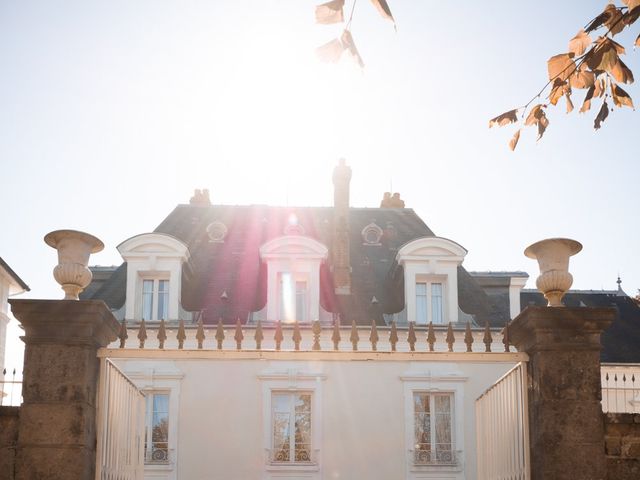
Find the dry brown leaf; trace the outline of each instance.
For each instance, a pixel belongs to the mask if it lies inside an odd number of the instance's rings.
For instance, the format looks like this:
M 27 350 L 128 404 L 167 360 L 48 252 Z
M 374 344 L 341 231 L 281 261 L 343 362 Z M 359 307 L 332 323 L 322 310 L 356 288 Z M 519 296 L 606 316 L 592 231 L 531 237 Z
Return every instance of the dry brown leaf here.
M 557 78 L 561 80 L 566 80 L 575 69 L 575 63 L 572 58 L 574 53 L 569 53 L 567 54 L 561 54 L 551 57 L 548 61 L 548 70 L 549 80 L 553 80 Z
M 595 83 L 595 88 L 594 97 L 602 97 L 604 94 L 606 89 L 605 80 L 601 78 L 596 82 Z
M 511 151 L 514 151 L 518 143 L 520 137 L 521 129 L 518 129 L 513 136 L 509 142 L 509 147 Z
M 341 37 L 341 41 L 343 46 L 345 50 L 349 51 L 353 58 L 358 64 L 362 68 L 364 68 L 364 63 L 356 47 L 351 34 L 350 31 L 345 29 Z
M 489 129 L 495 125 L 500 126 L 504 126 L 518 121 L 517 114 L 517 109 L 514 109 L 497 116 L 489 121 Z
M 639 34 L 634 43 L 634 46 L 640 47 L 640 34 Z
M 606 101 L 607 100 L 605 100 L 602 105 L 600 110 L 597 115 L 594 121 L 594 129 L 597 129 L 596 130 L 600 128 L 602 123 L 608 117 L 609 111 L 608 105 Z
M 551 104 L 555 106 L 560 98 L 564 95 L 565 91 L 565 86 L 567 85 L 566 81 L 560 80 L 560 78 L 555 78 L 553 85 L 548 98 Z
M 595 42 L 596 44 L 593 49 L 588 52 L 586 59 L 586 63 L 592 71 L 608 71 L 610 72 L 618 60 L 618 53 L 617 44 L 608 38 L 601 37 Z
M 604 21 L 604 25 L 609 29 L 612 36 L 618 34 L 624 29 L 625 25 L 622 20 L 623 14 L 614 4 L 610 3 L 606 7 L 604 12 L 608 12 L 608 18 Z
M 340 60 L 341 56 L 345 49 L 340 39 L 336 38 L 326 44 L 321 46 L 316 49 L 316 53 L 320 60 L 330 63 L 336 63 Z
M 605 21 L 607 21 L 610 15 L 610 14 L 606 8 L 603 12 L 593 19 L 591 23 L 584 29 L 588 33 L 598 28 L 603 25 Z
M 543 109 L 545 105 L 541 104 L 537 104 L 532 108 L 527 117 L 525 121 L 525 125 L 528 126 L 536 124 L 544 113 Z
M 632 71 L 626 66 L 622 60 L 618 58 L 618 60 L 611 70 L 610 73 L 618 82 L 623 83 L 633 83 L 634 79 Z
M 382 17 L 391 20 L 395 25 L 395 21 L 391 13 L 390 9 L 386 0 L 371 0 L 372 3 L 376 8 Z
M 566 112 L 567 114 L 572 112 L 574 108 L 574 106 L 572 102 L 570 97 L 570 93 L 566 93 L 568 94 L 565 94 L 566 104 Z
M 595 80 L 595 74 L 588 70 L 586 63 L 582 63 L 579 68 L 569 79 L 571 87 L 581 89 L 586 88 L 590 88 L 594 84 Z
M 589 110 L 590 110 L 591 104 L 591 99 L 593 98 L 595 90 L 595 85 L 591 87 L 590 87 L 587 92 L 581 108 L 579 111 L 580 113 L 584 113 Z
M 343 7 L 344 7 L 345 0 L 333 0 L 326 3 L 316 6 L 315 14 L 317 23 L 322 24 L 329 24 L 340 23 L 344 21 Z
M 568 50 L 573 53 L 577 57 L 583 55 L 586 50 L 592 42 L 591 37 L 582 29 L 570 40 Z
M 635 9 L 636 7 L 640 6 L 640 0 L 622 0 L 623 3 L 628 7 L 629 11 L 631 11 Z
M 625 15 L 623 20 L 626 25 L 632 25 L 640 16 L 640 7 L 636 7 L 634 8 L 629 10 Z
M 542 104 L 536 104 L 532 109 L 526 119 L 525 124 L 526 126 L 537 125 L 538 129 L 538 140 L 540 140 L 549 124 L 549 122 L 543 109 L 547 106 Z
M 541 139 L 549 124 L 549 122 L 547 118 L 545 113 L 543 112 L 541 117 L 538 123 L 538 135 L 537 140 Z
M 632 100 L 628 93 L 619 86 L 614 84 L 611 89 L 612 97 L 614 104 L 619 107 L 625 106 L 629 107 L 633 109 L 634 108 Z

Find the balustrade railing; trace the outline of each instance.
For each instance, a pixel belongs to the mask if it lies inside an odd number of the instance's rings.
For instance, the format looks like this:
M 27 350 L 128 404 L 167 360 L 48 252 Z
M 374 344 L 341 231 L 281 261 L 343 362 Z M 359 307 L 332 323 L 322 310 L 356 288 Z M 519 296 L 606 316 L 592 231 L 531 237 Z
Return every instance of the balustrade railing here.
M 15 368 L 9 371 L 5 368 L 2 373 L 2 377 L 0 380 L 0 406 L 19 406 L 22 402 L 22 383 L 21 376 L 17 376 L 17 371 Z
M 238 322 L 234 325 L 219 323 L 215 325 L 205 325 L 200 321 L 196 326 L 186 326 L 183 321 L 170 325 L 165 322 L 142 322 L 131 325 L 122 320 L 118 341 L 113 348 L 159 349 L 164 350 L 174 349 L 181 350 L 321 351 L 412 352 L 470 352 L 487 353 L 510 352 L 507 325 L 502 331 L 490 328 L 488 324 L 483 328 L 473 327 L 469 322 L 465 325 L 430 325 L 417 326 L 413 323 L 400 329 L 394 322 L 389 326 L 379 326 L 372 322 L 371 326 L 360 326 L 353 323 L 349 326 L 343 326 L 338 322 L 332 325 L 322 325 L 318 321 L 303 325 L 297 322 L 247 325 Z
M 601 371 L 602 399 L 602 408 L 604 413 L 640 413 L 640 364 L 601 364 Z
M 134 384 L 108 359 L 103 359 L 101 365 L 97 415 L 97 443 L 96 480 L 142 480 L 144 473 L 144 431 L 145 409 L 144 396 Z
M 530 470 L 527 391 L 526 380 L 526 363 L 520 362 L 495 383 L 476 400 L 476 423 L 478 480 L 530 480 Z

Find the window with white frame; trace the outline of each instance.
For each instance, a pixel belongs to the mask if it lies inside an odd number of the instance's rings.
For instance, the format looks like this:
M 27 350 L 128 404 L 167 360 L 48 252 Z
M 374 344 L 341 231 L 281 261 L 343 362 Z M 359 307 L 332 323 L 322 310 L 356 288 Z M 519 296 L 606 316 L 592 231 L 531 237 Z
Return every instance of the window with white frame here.
M 144 458 L 146 463 L 169 463 L 169 393 L 165 392 L 151 392 L 146 394 L 145 450 Z
M 309 289 L 307 275 L 288 272 L 281 272 L 279 275 L 279 318 L 285 322 L 290 322 L 297 321 L 304 322 L 309 320 L 308 291 Z
M 272 438 L 271 461 L 275 463 L 312 463 L 312 392 L 272 392 L 271 406 L 272 412 Z
M 322 412 L 322 385 L 327 376 L 319 371 L 313 372 L 307 371 L 305 365 L 290 363 L 279 365 L 272 365 L 258 375 L 262 385 L 263 446 L 265 453 L 264 479 L 269 480 L 284 478 L 303 478 L 311 480 L 320 480 L 322 476 L 321 466 Z
M 427 324 L 432 321 L 435 325 L 444 323 L 443 288 L 443 283 L 440 281 L 428 281 L 417 281 L 415 285 L 415 290 L 416 324 Z
M 449 393 L 417 392 L 413 391 L 413 400 L 414 440 L 413 459 L 414 465 L 452 465 L 456 463 L 452 432 L 452 416 L 453 394 Z
M 141 314 L 141 318 L 146 321 L 153 320 L 164 320 L 168 319 L 169 301 L 169 279 L 155 279 L 145 278 L 142 282 L 141 306 L 142 310 Z

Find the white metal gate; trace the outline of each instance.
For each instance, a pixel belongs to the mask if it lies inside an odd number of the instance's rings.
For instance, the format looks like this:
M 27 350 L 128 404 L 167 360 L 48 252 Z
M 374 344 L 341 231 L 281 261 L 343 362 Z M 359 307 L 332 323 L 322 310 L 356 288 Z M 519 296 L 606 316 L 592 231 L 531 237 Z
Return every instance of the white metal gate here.
M 142 480 L 144 475 L 144 433 L 145 403 L 144 396 L 140 391 L 118 368 L 113 362 L 106 358 L 101 360 L 100 375 L 97 409 L 97 441 L 96 480 Z
M 478 480 L 530 480 L 529 436 L 526 363 L 520 362 L 480 396 L 476 401 L 476 422 L 478 469 Z

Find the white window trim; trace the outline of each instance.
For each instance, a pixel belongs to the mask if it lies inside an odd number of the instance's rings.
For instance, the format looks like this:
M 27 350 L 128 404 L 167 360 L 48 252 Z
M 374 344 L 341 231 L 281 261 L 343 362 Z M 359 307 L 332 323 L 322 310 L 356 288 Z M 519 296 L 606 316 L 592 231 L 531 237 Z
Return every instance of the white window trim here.
M 287 322 L 286 314 L 283 310 L 284 297 L 283 286 L 283 275 L 291 275 L 291 285 L 289 285 L 290 307 L 295 318 L 287 320 L 291 322 L 295 320 L 301 323 L 308 323 L 310 316 L 310 304 L 309 300 L 310 296 L 310 288 L 309 273 L 305 272 L 287 272 L 281 271 L 278 275 L 278 318 L 284 322 Z M 302 318 L 297 318 L 298 305 L 297 304 L 297 282 L 303 282 L 306 284 L 305 291 L 305 310 Z
M 137 362 L 129 361 L 118 362 L 118 365 L 129 379 L 145 394 L 150 393 L 162 393 L 169 394 L 169 420 L 168 443 L 168 462 L 148 463 L 144 464 L 145 477 L 150 474 L 150 478 L 166 480 L 178 480 L 178 442 L 181 382 L 184 375 L 172 362 L 160 364 L 148 361 Z
M 442 322 L 438 323 L 434 323 L 434 325 L 446 325 L 446 319 L 449 318 L 447 307 L 447 294 L 448 292 L 447 277 L 443 275 L 425 275 L 419 274 L 415 276 L 414 291 L 414 300 L 416 303 L 416 313 L 414 317 L 416 325 L 427 325 L 434 320 L 433 317 L 432 289 L 432 284 L 441 284 L 442 292 L 442 296 L 441 300 L 442 304 Z M 420 283 L 426 284 L 426 289 L 427 303 L 426 308 L 427 314 L 426 323 L 420 322 L 417 316 L 417 290 L 416 286 Z
M 456 478 L 463 478 L 464 465 L 464 384 L 469 379 L 455 369 L 443 364 L 433 371 L 425 370 L 423 366 L 416 364 L 411 366 L 409 371 L 399 377 L 403 381 L 404 399 L 405 431 L 405 441 L 407 464 L 407 480 L 420 479 L 426 473 L 432 472 L 443 473 L 451 473 Z M 451 394 L 453 398 L 451 415 L 453 448 L 459 461 L 456 465 L 415 465 L 412 453 L 414 449 L 414 411 L 413 394 L 418 393 L 444 393 Z
M 322 461 L 321 454 L 322 430 L 322 392 L 323 382 L 327 377 L 322 373 L 305 371 L 303 367 L 288 365 L 281 368 L 266 370 L 257 377 L 261 380 L 263 419 L 263 443 L 265 463 L 265 478 L 282 478 L 281 475 L 294 474 L 304 474 L 306 478 L 317 480 L 322 479 Z M 307 392 L 311 394 L 311 446 L 313 463 L 289 463 L 271 462 L 270 453 L 273 447 L 272 442 L 272 397 L 274 393 L 295 393 L 298 392 Z
M 136 294 L 136 298 L 140 300 L 136 302 L 137 318 L 142 319 L 143 317 L 144 303 L 144 290 L 143 286 L 145 280 L 153 280 L 152 305 L 152 314 L 150 319 L 145 319 L 145 322 L 159 322 L 160 320 L 158 315 L 159 295 L 159 283 L 161 280 L 165 280 L 169 282 L 169 289 L 167 303 L 166 307 L 167 311 L 167 318 L 164 320 L 169 320 L 169 310 L 171 295 L 172 285 L 170 277 L 170 272 L 139 272 L 139 279 Z

